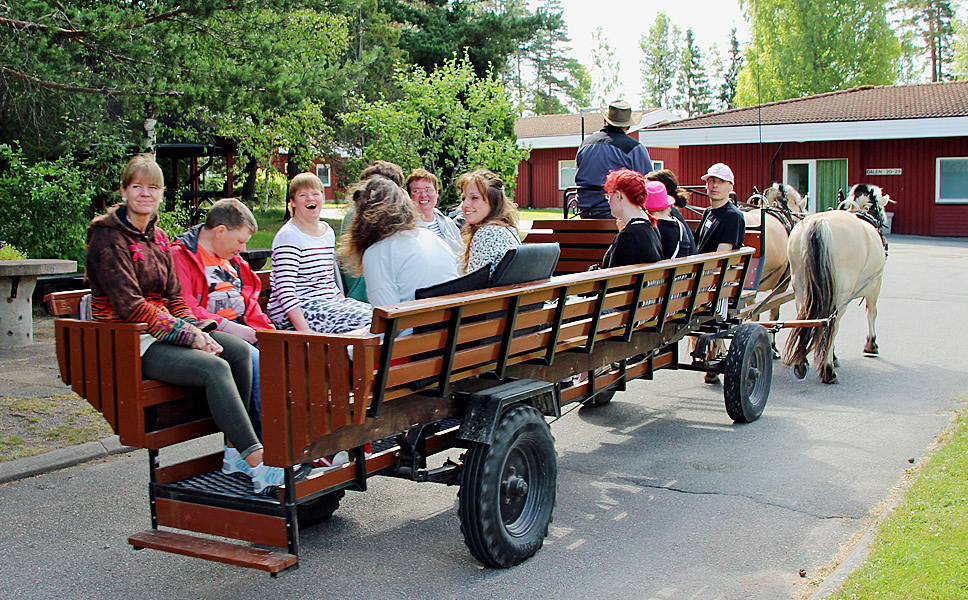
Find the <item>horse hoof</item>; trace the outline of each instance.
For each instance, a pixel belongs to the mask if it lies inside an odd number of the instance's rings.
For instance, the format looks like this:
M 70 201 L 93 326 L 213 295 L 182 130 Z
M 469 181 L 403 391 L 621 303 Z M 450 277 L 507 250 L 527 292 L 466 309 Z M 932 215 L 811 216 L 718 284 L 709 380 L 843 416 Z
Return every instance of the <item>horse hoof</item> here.
M 865 346 L 864 350 L 865 354 L 874 355 L 880 354 L 879 353 L 879 349 L 877 345 L 876 344 L 872 344 L 872 345 Z
M 808 371 L 808 363 L 804 362 L 793 365 L 793 375 L 795 380 L 799 381 L 803 381 L 806 379 Z
M 837 376 L 832 366 L 824 366 L 821 371 L 821 382 L 829 384 L 833 384 L 837 383 Z
M 707 384 L 714 385 L 719 383 L 719 378 L 718 374 L 714 373 L 707 372 L 704 377 L 704 382 Z

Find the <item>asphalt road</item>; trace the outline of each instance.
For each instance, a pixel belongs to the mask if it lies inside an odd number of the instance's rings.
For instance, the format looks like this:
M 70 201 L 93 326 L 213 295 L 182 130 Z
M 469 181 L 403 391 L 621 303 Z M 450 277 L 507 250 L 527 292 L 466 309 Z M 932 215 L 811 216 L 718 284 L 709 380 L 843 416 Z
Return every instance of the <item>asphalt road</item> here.
M 333 520 L 303 533 L 300 569 L 273 580 L 263 573 L 146 550 L 136 553 L 126 544 L 127 535 L 148 528 L 146 452 L 140 451 L 0 486 L 0 599 L 250 599 L 273 598 L 432 599 L 779 599 L 804 591 L 800 568 L 815 575 L 853 538 L 910 468 L 909 458 L 920 459 L 968 394 L 968 337 L 963 319 L 968 293 L 968 241 L 893 236 L 877 319 L 880 358 L 862 356 L 867 324 L 862 306 L 849 307 L 838 339 L 839 385 L 822 385 L 814 372 L 802 383 L 776 362 L 771 396 L 762 419 L 750 425 L 733 425 L 724 411 L 721 387 L 702 384 L 700 373 L 660 372 L 652 382 L 635 382 L 604 408 L 574 410 L 552 425 L 559 454 L 558 502 L 549 538 L 536 556 L 515 569 L 483 569 L 463 546 L 456 509 L 456 488 L 375 478 L 365 494 L 349 492 Z

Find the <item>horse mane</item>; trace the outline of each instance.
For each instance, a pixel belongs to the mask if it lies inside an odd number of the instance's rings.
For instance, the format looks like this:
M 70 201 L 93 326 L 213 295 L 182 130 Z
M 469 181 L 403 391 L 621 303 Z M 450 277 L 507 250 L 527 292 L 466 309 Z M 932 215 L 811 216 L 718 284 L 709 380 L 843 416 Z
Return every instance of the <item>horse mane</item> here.
M 788 209 L 793 212 L 803 212 L 805 209 L 803 198 L 799 192 L 789 184 L 781 184 L 775 181 L 772 186 L 768 188 L 764 191 L 764 196 L 770 204 L 782 204 L 781 208 Z M 785 204 L 780 200 L 781 196 L 786 201 Z

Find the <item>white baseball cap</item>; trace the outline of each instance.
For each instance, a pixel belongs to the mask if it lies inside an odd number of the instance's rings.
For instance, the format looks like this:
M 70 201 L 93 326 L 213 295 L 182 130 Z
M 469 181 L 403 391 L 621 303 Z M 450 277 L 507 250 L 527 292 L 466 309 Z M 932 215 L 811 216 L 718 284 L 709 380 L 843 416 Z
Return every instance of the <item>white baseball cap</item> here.
M 709 177 L 714 176 L 735 185 L 733 171 L 725 163 L 717 163 L 709 167 L 705 175 L 700 178 L 705 182 Z

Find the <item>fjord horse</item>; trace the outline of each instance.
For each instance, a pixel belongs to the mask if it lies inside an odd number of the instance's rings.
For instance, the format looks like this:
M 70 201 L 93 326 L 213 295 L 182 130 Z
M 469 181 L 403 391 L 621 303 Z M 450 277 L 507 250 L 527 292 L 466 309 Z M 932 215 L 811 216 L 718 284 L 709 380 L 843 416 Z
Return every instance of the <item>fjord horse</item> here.
M 744 219 L 747 229 L 760 227 L 762 213 L 768 214 L 762 237 L 763 261 L 757 292 L 772 292 L 779 295 L 787 290 L 790 280 L 789 262 L 787 256 L 787 250 L 789 233 L 802 216 L 806 202 L 792 186 L 775 183 L 771 187 L 764 191 L 762 195 L 755 194 L 750 199 L 751 206 L 758 206 L 767 210 L 751 209 L 743 209 Z M 770 319 L 774 321 L 779 319 L 779 305 L 770 309 Z M 775 345 L 775 339 L 771 339 L 774 357 L 780 357 Z M 759 314 L 751 314 L 749 318 L 757 319 Z
M 818 372 L 823 383 L 836 383 L 834 343 L 843 309 L 855 298 L 865 298 L 869 329 L 864 351 L 868 354 L 877 354 L 875 323 L 877 312 L 876 303 L 880 291 L 883 271 L 886 261 L 886 251 L 880 231 L 883 221 L 882 207 L 888 201 L 881 195 L 867 195 L 864 213 L 869 217 L 842 210 L 833 210 L 808 216 L 793 229 L 788 244 L 788 257 L 790 262 L 799 320 L 833 319 L 829 324 L 818 327 L 802 327 L 792 330 L 785 349 L 784 364 L 794 366 L 796 375 L 805 374 L 808 354 L 813 351 Z

